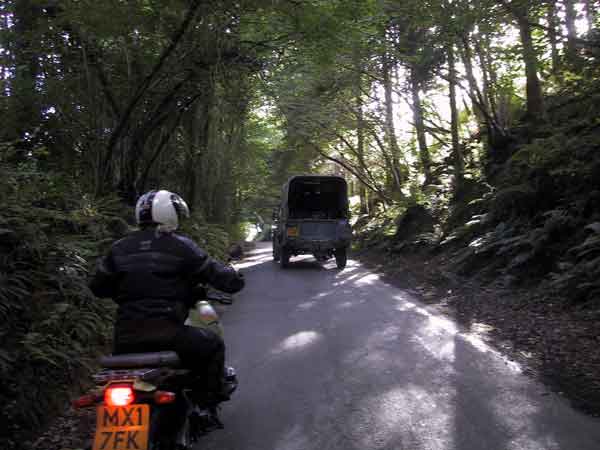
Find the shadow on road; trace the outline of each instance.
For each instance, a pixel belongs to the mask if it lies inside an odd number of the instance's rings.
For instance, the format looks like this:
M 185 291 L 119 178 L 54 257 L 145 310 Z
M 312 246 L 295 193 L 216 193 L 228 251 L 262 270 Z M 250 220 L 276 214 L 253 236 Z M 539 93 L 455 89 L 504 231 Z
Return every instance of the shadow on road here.
M 576 413 L 561 400 L 522 374 L 519 366 L 503 357 L 500 352 L 476 336 L 419 302 L 410 292 L 392 287 L 353 260 L 340 272 L 331 261 L 322 266 L 313 260 L 298 260 L 285 271 L 273 263 L 268 252 L 247 259 L 248 290 L 225 316 L 226 334 L 232 362 L 239 368 L 241 389 L 224 413 L 226 431 L 208 437 L 201 448 L 227 450 L 370 450 L 374 449 L 397 450 L 535 450 L 573 449 L 586 450 L 600 448 L 598 422 Z

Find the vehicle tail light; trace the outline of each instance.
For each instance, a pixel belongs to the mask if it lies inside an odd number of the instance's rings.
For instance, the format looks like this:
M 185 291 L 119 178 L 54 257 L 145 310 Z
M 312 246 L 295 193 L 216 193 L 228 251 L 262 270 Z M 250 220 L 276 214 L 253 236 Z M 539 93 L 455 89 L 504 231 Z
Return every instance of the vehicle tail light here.
M 156 391 L 154 394 L 154 402 L 157 404 L 167 404 L 175 402 L 176 398 L 176 394 L 172 392 L 164 391 Z
M 134 392 L 131 386 L 125 385 L 120 385 L 118 386 L 112 386 L 108 387 L 105 391 L 104 399 L 106 404 L 110 406 L 126 406 L 134 402 Z
M 72 406 L 75 408 L 81 408 L 93 406 L 97 403 L 98 399 L 97 395 L 92 394 L 88 394 L 80 397 L 74 400 L 73 399 Z

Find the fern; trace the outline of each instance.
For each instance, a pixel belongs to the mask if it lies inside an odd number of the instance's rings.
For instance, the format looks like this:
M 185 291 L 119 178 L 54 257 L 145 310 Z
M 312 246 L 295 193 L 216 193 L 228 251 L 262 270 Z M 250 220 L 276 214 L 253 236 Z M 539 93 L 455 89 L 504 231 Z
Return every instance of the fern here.
M 0 402 L 5 406 L 0 412 L 0 421 L 8 433 L 29 429 L 42 421 L 47 414 L 65 401 L 70 391 L 88 377 L 98 354 L 105 351 L 112 338 L 112 328 L 116 308 L 112 303 L 95 300 L 87 286 L 89 268 L 114 240 L 123 236 L 130 229 L 124 218 L 132 212 L 114 196 L 98 199 L 81 192 L 77 184 L 67 179 L 31 171 L 27 173 L 16 172 L 0 178 L 0 191 L 5 194 L 0 201 L 0 345 Z M 214 258 L 225 259 L 230 238 L 225 229 L 196 219 L 187 223 L 185 231 Z

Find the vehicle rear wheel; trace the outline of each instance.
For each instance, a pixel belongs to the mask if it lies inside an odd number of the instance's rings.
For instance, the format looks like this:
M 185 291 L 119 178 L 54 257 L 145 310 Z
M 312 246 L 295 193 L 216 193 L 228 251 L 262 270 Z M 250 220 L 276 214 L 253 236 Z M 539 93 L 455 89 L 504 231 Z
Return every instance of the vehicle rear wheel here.
M 281 268 L 285 268 L 289 267 L 289 264 L 290 254 L 289 250 L 284 247 L 281 247 L 280 252 L 280 260 Z
M 340 248 L 336 249 L 335 254 L 336 264 L 338 269 L 343 269 L 346 267 L 347 261 L 347 249 L 345 248 Z

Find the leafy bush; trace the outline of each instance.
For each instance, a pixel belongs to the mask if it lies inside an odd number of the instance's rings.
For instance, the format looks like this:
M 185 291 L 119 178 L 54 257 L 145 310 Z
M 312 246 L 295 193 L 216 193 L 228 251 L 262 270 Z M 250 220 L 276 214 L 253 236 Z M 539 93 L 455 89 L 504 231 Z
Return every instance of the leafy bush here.
M 203 221 L 202 217 L 194 216 L 191 220 L 184 222 L 181 231 L 186 234 L 210 255 L 215 258 L 222 261 L 226 261 L 228 256 L 227 252 L 230 242 L 230 236 L 225 227 L 217 224 L 209 224 Z
M 114 308 L 106 302 L 96 302 L 87 288 L 88 264 L 102 248 L 127 226 L 119 216 L 121 204 L 112 198 L 95 202 L 80 192 L 72 180 L 50 174 L 42 174 L 35 171 L 10 170 L 4 166 L 1 174 L 0 259 L 0 401 L 4 406 L 0 415 L 3 425 L 0 437 L 6 444 L 2 447 L 8 449 L 16 446 L 20 436 L 43 423 L 48 413 L 63 405 L 69 395 L 91 369 L 97 354 L 105 349 L 110 340 Z
M 362 216 L 357 219 L 353 227 L 353 244 L 358 249 L 363 249 L 384 245 L 389 246 L 388 242 L 395 234 L 397 229 L 396 220 L 400 213 L 405 211 L 405 207 L 395 206 L 384 210 L 378 211 L 378 213 L 372 216 Z
M 129 231 L 129 226 L 123 218 L 131 215 L 131 209 L 115 197 L 96 199 L 82 191 L 76 180 L 63 175 L 38 172 L 33 164 L 27 169 L 0 166 L 0 345 L 0 401 L 4 406 L 0 414 L 1 427 L 0 438 L 3 450 L 17 448 L 28 432 L 40 426 L 55 411 L 63 408 L 70 395 L 82 389 L 94 367 L 97 356 L 108 349 L 111 339 L 115 308 L 112 302 L 96 300 L 87 287 L 88 271 L 98 257 L 106 252 L 111 243 Z M 212 256 L 225 260 L 230 237 L 223 227 L 196 220 L 187 223 L 185 231 Z
M 568 250 L 562 263 L 558 265 L 558 270 L 550 275 L 550 286 L 558 292 L 570 298 L 573 302 L 588 304 L 598 307 L 598 299 L 600 295 L 600 222 L 595 222 L 584 227 L 587 234 L 584 238 L 583 242 L 579 242 Z
M 515 217 L 528 216 L 531 212 L 535 210 L 536 202 L 536 193 L 532 186 L 528 184 L 520 184 L 515 186 L 510 186 L 500 190 L 495 194 L 491 206 L 491 212 L 494 220 L 498 221 L 510 219 Z

